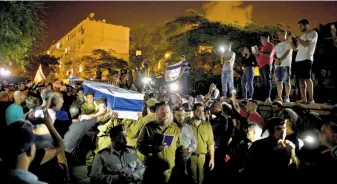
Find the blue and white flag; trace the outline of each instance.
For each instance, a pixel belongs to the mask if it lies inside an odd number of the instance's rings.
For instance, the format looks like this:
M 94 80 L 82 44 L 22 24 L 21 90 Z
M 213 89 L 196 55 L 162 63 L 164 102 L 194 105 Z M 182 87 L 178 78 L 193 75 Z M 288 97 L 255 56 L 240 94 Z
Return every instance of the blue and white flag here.
M 107 102 L 107 106 L 113 110 L 113 112 L 118 112 L 118 118 L 124 118 L 128 119 L 137 120 L 138 118 L 138 113 L 141 113 L 143 111 L 144 99 L 144 94 L 124 89 L 117 87 L 113 85 L 103 83 L 88 81 L 84 81 L 82 85 L 85 93 L 90 92 L 94 93 L 95 100 L 101 98 L 105 98 Z
M 178 80 L 180 76 L 182 71 L 181 72 L 182 68 L 182 62 L 179 62 L 173 65 L 168 66 L 166 69 L 165 74 L 165 78 L 166 82 L 172 82 Z

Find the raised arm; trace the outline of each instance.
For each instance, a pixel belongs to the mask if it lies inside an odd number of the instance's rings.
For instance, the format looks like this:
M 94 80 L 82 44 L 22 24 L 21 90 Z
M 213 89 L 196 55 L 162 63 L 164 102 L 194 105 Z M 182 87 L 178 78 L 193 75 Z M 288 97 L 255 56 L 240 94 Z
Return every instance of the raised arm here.
M 47 162 L 61 153 L 64 152 L 64 143 L 62 138 L 55 128 L 53 124 L 53 121 L 50 116 L 47 110 L 44 111 L 44 116 L 45 118 L 44 123 L 48 129 L 52 138 L 54 143 L 54 147 L 46 149 L 45 150 L 45 154 L 40 164 L 42 165 L 43 164 Z

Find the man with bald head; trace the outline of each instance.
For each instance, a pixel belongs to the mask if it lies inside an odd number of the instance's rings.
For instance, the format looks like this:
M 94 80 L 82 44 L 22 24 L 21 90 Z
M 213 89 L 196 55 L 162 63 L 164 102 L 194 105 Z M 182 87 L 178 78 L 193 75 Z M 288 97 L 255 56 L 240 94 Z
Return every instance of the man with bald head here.
M 21 106 L 23 102 L 24 102 L 26 97 L 25 93 L 19 91 L 15 91 L 13 96 L 14 100 L 14 103 L 9 106 L 6 111 L 6 119 L 7 125 L 8 125 L 18 120 L 20 120 L 24 118 L 24 114 L 22 106 Z

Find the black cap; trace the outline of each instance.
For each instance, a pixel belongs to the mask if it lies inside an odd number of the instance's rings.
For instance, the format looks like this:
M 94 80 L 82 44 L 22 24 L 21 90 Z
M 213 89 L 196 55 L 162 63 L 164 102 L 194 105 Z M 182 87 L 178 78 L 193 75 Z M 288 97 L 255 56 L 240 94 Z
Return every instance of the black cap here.
M 110 136 L 114 136 L 113 137 L 117 135 L 117 134 L 126 130 L 124 126 L 125 125 L 118 125 L 110 129 L 109 134 L 110 132 Z

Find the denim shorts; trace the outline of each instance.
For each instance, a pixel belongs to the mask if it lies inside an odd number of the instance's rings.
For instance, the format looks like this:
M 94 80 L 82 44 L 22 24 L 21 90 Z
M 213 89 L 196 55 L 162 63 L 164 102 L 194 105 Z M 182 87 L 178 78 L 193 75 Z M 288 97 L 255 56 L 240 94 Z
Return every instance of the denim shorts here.
M 279 66 L 275 68 L 275 78 L 276 82 L 288 82 L 290 81 L 291 71 L 290 67 L 288 66 Z

